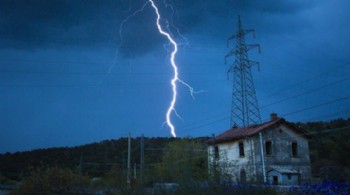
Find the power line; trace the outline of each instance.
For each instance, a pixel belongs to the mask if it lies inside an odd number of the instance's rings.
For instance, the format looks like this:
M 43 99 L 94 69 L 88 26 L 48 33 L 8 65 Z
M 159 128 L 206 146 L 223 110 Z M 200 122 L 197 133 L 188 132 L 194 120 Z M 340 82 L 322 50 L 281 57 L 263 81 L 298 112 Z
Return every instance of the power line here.
M 314 135 L 326 133 L 345 130 L 348 129 L 350 129 L 350 126 L 346 126 L 346 127 L 335 128 L 329 129 L 320 130 L 312 132 L 305 132 L 305 134 L 301 135 L 290 136 L 290 135 L 278 137 L 279 139 L 282 138 L 282 139 L 285 138 L 293 138 L 302 137 L 304 135 Z M 269 140 L 277 140 L 276 138 L 272 138 Z
M 181 129 L 177 131 L 180 132 L 187 132 L 198 129 L 198 128 L 211 125 L 212 124 L 223 121 L 228 120 L 231 118 L 229 117 L 225 117 L 220 119 L 219 119 L 211 122 L 202 124 L 188 129 Z
M 286 91 L 287 90 L 294 88 L 305 83 L 313 80 L 319 77 L 324 75 L 329 74 L 329 72 L 333 71 L 341 67 L 343 67 L 350 64 L 350 63 L 345 63 L 347 64 L 343 64 L 331 69 L 321 73 L 313 76 L 309 78 L 302 81 L 296 83 L 288 87 L 284 87 L 284 88 L 280 90 L 270 94 L 260 99 L 265 99 L 279 94 Z
M 229 120 L 230 117 L 225 117 L 223 118 L 222 118 L 212 121 L 208 123 L 204 123 L 200 124 L 192 123 L 191 126 L 197 125 L 199 125 L 194 127 L 186 129 L 181 129 L 177 131 L 179 132 L 187 132 L 195 130 L 201 130 L 197 128 L 207 126 L 226 120 Z M 345 100 L 342 98 L 328 102 L 313 106 L 311 106 L 315 108 L 317 107 L 332 103 L 336 102 L 334 101 L 338 101 Z M 350 111 L 350 109 L 348 109 L 341 111 L 337 112 L 322 116 L 322 117 L 327 116 L 329 116 L 341 113 L 345 113 L 349 111 Z M 297 111 L 294 111 L 293 114 L 307 110 L 312 109 L 308 107 Z M 288 115 L 291 113 L 286 113 L 288 114 L 281 115 L 284 116 Z M 350 99 L 350 97 L 346 98 L 346 99 Z M 228 114 L 229 114 L 229 112 L 225 113 Z M 266 119 L 265 121 L 267 121 Z
M 261 108 L 263 108 L 280 103 L 290 99 L 296 98 L 313 92 L 318 91 L 324 88 L 340 83 L 345 81 L 350 80 L 350 77 L 349 77 L 330 83 L 327 84 L 317 88 L 311 89 L 302 93 L 285 98 L 272 103 L 261 106 Z
M 307 134 L 310 135 L 318 134 L 331 132 L 344 130 L 346 129 L 350 129 L 350 126 L 345 126 L 347 127 L 335 128 L 331 129 L 327 129 L 315 132 L 311 132 Z
M 350 113 L 350 109 L 344 109 L 346 110 L 342 110 L 337 112 L 332 113 L 319 116 L 315 117 L 308 118 L 308 120 L 313 119 L 320 119 L 332 116 L 335 116 L 341 114 L 348 114 Z
M 147 72 L 149 73 L 143 72 L 132 72 L 118 73 L 98 72 L 73 72 L 53 71 L 38 71 L 18 70 L 10 70 L 0 69 L 0 72 L 7 73 L 26 74 L 53 74 L 72 75 L 90 75 L 94 76 L 109 75 L 114 75 L 118 76 L 123 75 L 128 76 L 133 75 L 138 76 L 143 75 L 147 76 L 154 75 L 169 75 L 169 73 L 167 72 Z M 215 73 L 216 72 L 210 72 L 206 73 L 200 72 L 183 72 L 180 74 L 191 75 L 201 75 L 206 74 L 211 75 L 216 74 L 220 74 L 219 72 Z
M 316 88 L 309 90 L 297 95 L 289 97 L 286 98 L 272 103 L 267 105 L 262 106 L 261 108 L 267 107 L 275 104 L 280 103 L 287 100 L 294 98 L 311 93 L 327 87 L 343 82 L 347 80 L 350 80 L 350 76 L 346 78 L 342 79 L 325 85 L 318 88 Z M 182 127 L 182 128 L 196 125 L 202 121 L 206 121 L 210 119 L 220 117 L 220 116 L 229 114 L 229 112 L 225 112 L 220 114 L 214 115 L 211 117 L 206 118 L 195 122 L 191 124 Z M 211 125 L 209 124 L 214 124 L 214 123 L 223 121 L 224 120 L 229 118 L 227 117 L 225 117 L 209 123 L 206 123 L 204 125 L 200 125 L 200 127 L 204 126 L 208 126 L 206 124 Z M 189 129 L 179 130 L 179 132 L 183 131 L 187 131 L 192 130 L 197 128 L 195 127 L 193 127 Z M 323 104 L 316 106 L 316 107 L 324 105 L 324 102 Z M 301 110 L 308 109 L 310 108 L 305 108 Z M 332 99 L 331 104 L 333 101 Z M 294 111 L 297 112 L 299 111 Z
M 224 115 L 228 115 L 229 113 L 230 112 L 226 112 L 218 114 L 217 114 L 210 117 L 205 118 L 192 123 L 186 125 L 179 128 L 185 128 L 191 126 L 196 125 L 201 122 L 204 121 L 206 121 L 211 120 L 211 119 L 220 117 Z
M 320 107 L 326 105 L 341 101 L 350 99 L 350 95 L 349 97 L 346 97 L 340 98 L 326 102 L 312 106 L 308 107 L 295 111 L 284 114 L 281 116 L 286 116 L 295 114 L 301 112 L 308 110 L 309 110 Z

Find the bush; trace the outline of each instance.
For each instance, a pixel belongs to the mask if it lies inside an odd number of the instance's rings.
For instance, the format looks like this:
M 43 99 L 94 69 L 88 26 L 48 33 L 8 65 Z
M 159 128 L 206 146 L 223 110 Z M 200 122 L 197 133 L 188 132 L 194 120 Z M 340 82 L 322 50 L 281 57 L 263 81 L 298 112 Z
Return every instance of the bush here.
M 55 168 L 49 168 L 45 170 L 40 169 L 32 172 L 29 177 L 25 178 L 21 183 L 18 188 L 12 193 L 15 194 L 54 194 L 52 193 L 59 194 L 68 194 L 73 191 L 89 185 L 88 184 L 89 180 L 85 177 L 80 176 L 75 174 L 69 169 Z

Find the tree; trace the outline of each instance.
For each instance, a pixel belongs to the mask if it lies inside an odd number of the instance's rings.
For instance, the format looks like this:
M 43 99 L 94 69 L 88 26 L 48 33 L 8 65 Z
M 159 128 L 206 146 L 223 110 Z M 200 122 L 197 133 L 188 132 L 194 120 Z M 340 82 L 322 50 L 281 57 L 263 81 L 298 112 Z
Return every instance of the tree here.
M 207 153 L 206 146 L 203 144 L 194 140 L 186 139 L 175 139 L 169 143 L 165 149 L 162 159 L 162 161 L 158 167 L 157 165 L 157 171 L 159 178 L 162 182 L 176 182 L 181 183 L 189 181 L 198 181 L 202 180 L 206 178 L 208 173 L 207 166 Z
M 71 193 L 74 189 L 76 190 L 88 185 L 89 181 L 88 178 L 84 177 L 74 174 L 71 170 L 67 169 L 57 168 L 49 168 L 44 170 L 40 169 L 33 171 L 30 176 L 24 179 L 19 188 L 14 191 L 14 194 L 54 194 L 52 193 L 59 194 L 67 194 Z

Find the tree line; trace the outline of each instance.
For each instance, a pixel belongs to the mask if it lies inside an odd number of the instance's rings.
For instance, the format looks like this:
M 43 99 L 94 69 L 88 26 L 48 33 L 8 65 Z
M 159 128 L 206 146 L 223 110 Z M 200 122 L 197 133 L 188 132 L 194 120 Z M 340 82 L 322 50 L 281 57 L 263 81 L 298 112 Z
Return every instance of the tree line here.
M 74 147 L 67 147 L 40 149 L 31 151 L 0 154 L 0 184 L 8 184 L 21 182 L 25 192 L 38 190 L 34 186 L 46 187 L 48 189 L 40 189 L 49 191 L 53 189 L 61 193 L 74 190 L 74 188 L 85 188 L 122 189 L 127 187 L 127 152 L 128 138 L 123 137 L 115 140 L 110 140 Z M 144 138 L 144 165 L 141 173 L 141 137 L 131 138 L 131 162 L 130 185 L 152 186 L 153 183 L 162 182 L 192 183 L 188 181 L 208 181 L 208 164 L 207 149 L 205 142 L 210 137 L 182 138 L 166 138 L 162 137 Z M 312 172 L 314 177 L 318 177 L 322 180 L 341 181 L 350 181 L 350 140 L 350 119 L 339 119 L 326 122 L 295 123 L 296 126 L 302 129 L 312 137 L 309 141 Z M 41 182 L 45 184 L 37 185 L 32 181 Z

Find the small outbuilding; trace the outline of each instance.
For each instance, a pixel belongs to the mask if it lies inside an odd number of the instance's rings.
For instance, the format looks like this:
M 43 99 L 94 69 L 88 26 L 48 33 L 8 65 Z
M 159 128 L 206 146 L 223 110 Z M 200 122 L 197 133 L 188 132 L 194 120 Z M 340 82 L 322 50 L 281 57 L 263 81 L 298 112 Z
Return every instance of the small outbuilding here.
M 271 166 L 271 168 L 267 173 L 267 180 L 269 184 L 278 185 L 298 185 L 299 183 L 299 173 L 297 170 L 289 168 L 281 167 L 277 167 Z

